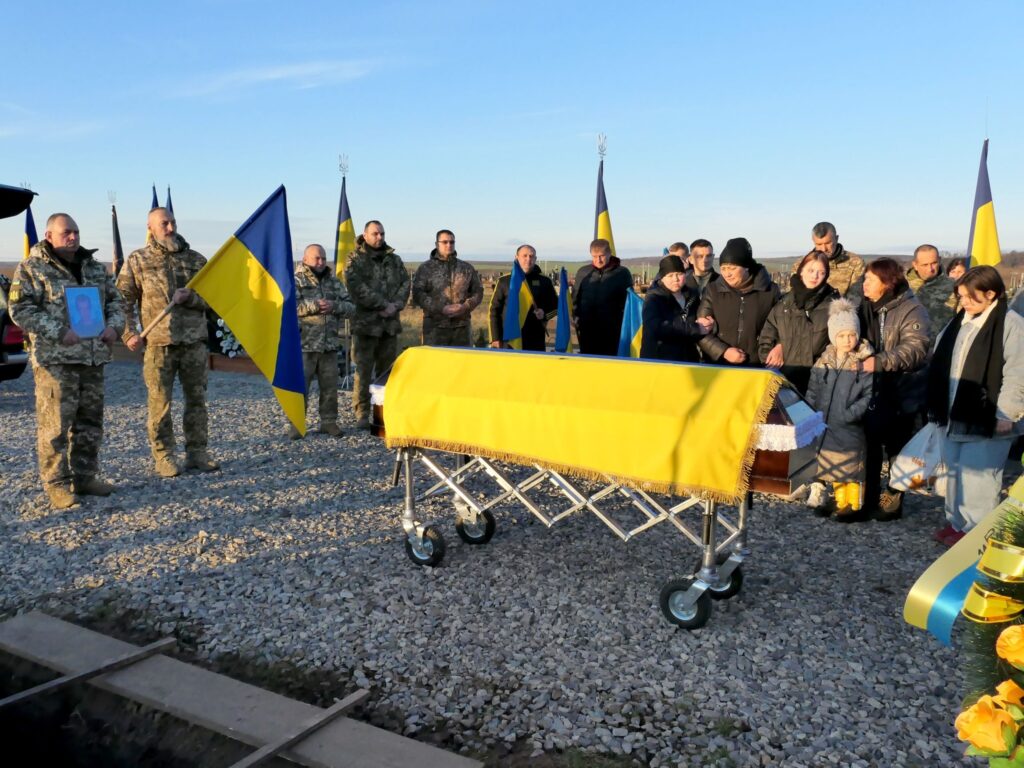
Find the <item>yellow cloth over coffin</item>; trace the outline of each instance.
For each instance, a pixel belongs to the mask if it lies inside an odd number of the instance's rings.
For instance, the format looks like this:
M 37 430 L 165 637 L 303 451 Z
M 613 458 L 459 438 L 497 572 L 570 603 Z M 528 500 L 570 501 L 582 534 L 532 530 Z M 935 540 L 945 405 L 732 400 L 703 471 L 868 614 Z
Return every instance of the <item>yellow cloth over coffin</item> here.
M 415 446 L 477 455 L 522 464 L 532 464 L 586 478 L 610 477 L 629 486 L 659 492 L 691 495 L 737 504 L 747 491 L 757 436 L 756 424 L 763 423 L 783 379 L 770 371 L 654 362 L 640 360 L 488 350 L 416 347 L 406 350 L 396 362 L 385 387 L 384 412 L 388 448 Z

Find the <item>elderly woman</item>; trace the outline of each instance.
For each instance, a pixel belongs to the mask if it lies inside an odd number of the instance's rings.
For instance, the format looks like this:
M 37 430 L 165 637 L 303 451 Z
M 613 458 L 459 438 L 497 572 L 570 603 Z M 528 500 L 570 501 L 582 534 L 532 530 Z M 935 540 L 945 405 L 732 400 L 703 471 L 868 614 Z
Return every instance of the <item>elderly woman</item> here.
M 709 321 L 696 321 L 696 314 L 700 293 L 685 286 L 686 274 L 685 264 L 679 256 L 670 253 L 659 262 L 659 271 L 655 281 L 646 294 L 643 310 L 643 331 L 640 358 L 684 362 L 699 362 L 697 340 L 708 333 L 713 323 Z
M 949 525 L 935 534 L 937 539 L 950 546 L 999 504 L 1004 465 L 1014 438 L 1015 427 L 1024 415 L 1024 318 L 1008 309 L 1005 286 L 999 273 L 992 266 L 977 266 L 968 270 L 957 283 L 956 289 L 962 308 L 939 337 L 929 370 L 927 400 L 929 419 L 944 428 L 942 455 L 946 470 L 945 512 Z
M 866 439 L 864 513 L 879 521 L 890 521 L 902 517 L 902 492 L 888 488 L 882 493 L 880 477 L 884 451 L 891 463 L 917 429 L 925 400 L 929 343 L 929 318 L 926 310 L 913 295 L 900 264 L 891 258 L 880 258 L 868 263 L 863 280 L 864 299 L 859 309 L 862 332 L 876 353 L 861 363 L 862 370 L 874 374 L 872 400 L 864 420 Z
M 827 281 L 829 274 L 829 260 L 826 254 L 812 250 L 802 259 L 790 280 L 791 290 L 771 310 L 757 342 L 761 362 L 768 368 L 778 369 L 802 394 L 806 393 L 812 366 L 829 344 L 828 325 L 830 303 L 840 295 Z

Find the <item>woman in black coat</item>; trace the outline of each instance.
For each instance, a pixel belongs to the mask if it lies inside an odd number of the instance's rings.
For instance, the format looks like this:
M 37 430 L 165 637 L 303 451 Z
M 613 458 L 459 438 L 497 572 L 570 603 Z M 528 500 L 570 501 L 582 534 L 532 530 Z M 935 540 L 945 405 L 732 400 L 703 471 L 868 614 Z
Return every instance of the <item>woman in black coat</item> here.
M 658 276 L 647 293 L 643 309 L 643 331 L 640 358 L 684 362 L 700 362 L 696 341 L 709 331 L 711 323 L 697 323 L 696 316 L 699 295 L 685 286 L 685 265 L 681 258 L 675 255 L 669 255 L 660 260 Z
M 771 310 L 759 337 L 758 348 L 760 360 L 766 367 L 779 370 L 802 394 L 806 393 L 812 367 L 829 344 L 828 329 L 829 308 L 832 301 L 840 296 L 828 283 L 829 263 L 827 255 L 821 252 L 811 251 L 802 259 L 790 280 L 791 290 Z

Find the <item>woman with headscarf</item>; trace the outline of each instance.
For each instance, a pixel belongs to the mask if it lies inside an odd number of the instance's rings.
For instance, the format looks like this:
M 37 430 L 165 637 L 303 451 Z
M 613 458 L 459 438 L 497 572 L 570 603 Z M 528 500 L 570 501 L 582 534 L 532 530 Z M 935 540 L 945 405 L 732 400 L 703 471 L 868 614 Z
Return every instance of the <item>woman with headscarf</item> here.
M 949 524 L 935 534 L 936 539 L 951 546 L 1000 503 L 1003 469 L 1018 425 L 1024 415 L 1024 318 L 1008 309 L 1005 286 L 999 273 L 991 266 L 971 267 L 957 282 L 956 289 L 962 308 L 940 335 L 929 370 L 927 398 L 929 420 L 943 427 L 942 459 L 946 469 L 945 513 Z
M 802 259 L 790 280 L 791 290 L 771 310 L 759 337 L 758 348 L 760 360 L 766 367 L 779 370 L 802 394 L 806 394 L 812 366 L 829 344 L 828 325 L 830 303 L 839 297 L 838 291 L 828 284 L 829 260 L 826 254 L 812 250 Z
M 643 331 L 640 358 L 684 362 L 699 362 L 697 340 L 711 328 L 711 322 L 698 322 L 696 316 L 699 294 L 685 285 L 686 271 L 684 261 L 678 255 L 670 254 L 660 260 L 658 274 L 655 281 L 647 292 L 643 309 Z
M 929 320 L 927 312 L 910 290 L 901 265 L 891 258 L 878 258 L 867 265 L 863 283 L 864 300 L 859 309 L 862 332 L 876 353 L 861 362 L 862 370 L 873 374 L 874 393 L 864 423 L 866 438 L 864 512 L 879 521 L 890 521 L 902 517 L 902 492 L 889 488 L 881 492 L 881 470 L 884 452 L 891 462 L 917 430 L 925 399 L 929 345 Z

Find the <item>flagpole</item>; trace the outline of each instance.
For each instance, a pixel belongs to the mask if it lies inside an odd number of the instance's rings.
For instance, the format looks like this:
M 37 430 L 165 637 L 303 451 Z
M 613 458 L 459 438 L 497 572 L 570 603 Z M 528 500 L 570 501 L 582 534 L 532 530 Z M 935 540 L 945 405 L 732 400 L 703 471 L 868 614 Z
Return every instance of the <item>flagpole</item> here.
M 169 315 L 175 305 L 173 301 L 167 305 L 155 319 L 146 326 L 139 335 L 144 340 L 154 327 L 160 323 L 163 319 Z

